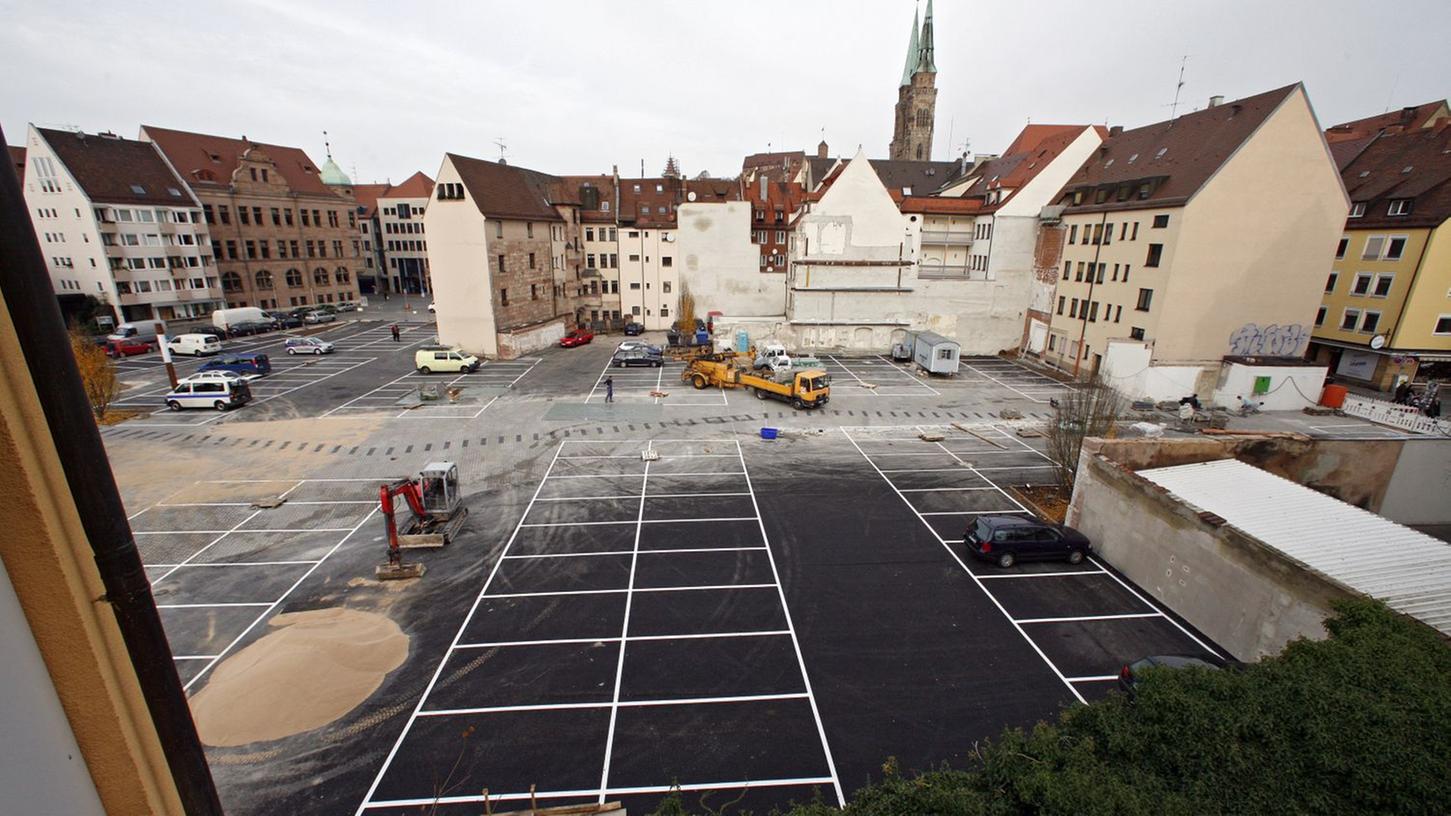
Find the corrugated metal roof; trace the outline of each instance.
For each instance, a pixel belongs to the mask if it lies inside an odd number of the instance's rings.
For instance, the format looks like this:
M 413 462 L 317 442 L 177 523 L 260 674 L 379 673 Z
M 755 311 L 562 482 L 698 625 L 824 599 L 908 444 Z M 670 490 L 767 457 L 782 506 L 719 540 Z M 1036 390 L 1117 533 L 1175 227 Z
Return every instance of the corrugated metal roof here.
M 1451 634 L 1451 545 L 1235 459 L 1137 471 L 1139 476 L 1161 486 L 1187 504 L 1217 516 L 1283 554 L 1352 589 L 1385 602 L 1388 606 L 1422 621 L 1444 633 Z

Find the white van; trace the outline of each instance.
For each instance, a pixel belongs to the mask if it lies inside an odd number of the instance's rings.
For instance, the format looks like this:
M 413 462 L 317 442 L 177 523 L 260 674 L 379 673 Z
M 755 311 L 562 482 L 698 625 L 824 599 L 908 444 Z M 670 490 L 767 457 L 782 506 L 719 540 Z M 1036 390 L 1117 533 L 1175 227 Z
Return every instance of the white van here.
M 481 365 L 477 357 L 464 351 L 457 347 L 443 346 L 425 346 L 415 352 L 415 366 L 419 372 L 426 375 L 435 372 L 455 372 L 466 373 L 474 371 Z
M 211 313 L 211 321 L 213 326 L 224 331 L 229 331 L 234 324 L 246 322 L 271 322 L 272 318 L 260 308 L 255 307 L 220 308 Z
M 246 382 L 223 380 L 203 380 L 193 381 L 188 380 L 180 382 L 176 388 L 166 395 L 165 404 L 171 411 L 179 411 L 185 408 L 209 408 L 222 411 L 245 404 L 252 399 L 250 390 Z
M 166 345 L 172 354 L 179 355 L 200 356 L 221 353 L 223 344 L 213 335 L 197 334 L 182 334 L 170 339 Z
M 125 322 L 118 325 L 113 332 L 107 335 L 107 340 L 122 340 L 131 339 L 156 344 L 158 340 L 158 325 L 162 334 L 166 333 L 165 321 L 153 320 Z

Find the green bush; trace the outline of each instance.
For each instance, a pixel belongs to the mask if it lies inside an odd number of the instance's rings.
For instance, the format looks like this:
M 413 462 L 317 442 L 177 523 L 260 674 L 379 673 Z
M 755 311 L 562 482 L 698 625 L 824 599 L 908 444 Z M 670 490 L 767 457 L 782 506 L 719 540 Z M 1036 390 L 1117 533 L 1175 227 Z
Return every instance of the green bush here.
M 1055 725 L 1040 724 L 1030 731 L 1012 730 L 977 748 L 973 765 L 965 770 L 942 769 L 906 777 L 889 770 L 882 780 L 855 793 L 845 812 L 851 816 L 918 814 L 949 816 L 1020 816 L 1026 814 L 1129 816 L 1140 814 L 1439 814 L 1451 809 L 1451 648 L 1438 633 L 1368 600 L 1342 603 L 1327 624 L 1328 640 L 1293 642 L 1282 654 L 1241 671 L 1146 670 L 1134 702 L 1120 695 L 1065 711 Z M 822 816 L 839 811 L 818 803 L 794 807 L 789 816 Z

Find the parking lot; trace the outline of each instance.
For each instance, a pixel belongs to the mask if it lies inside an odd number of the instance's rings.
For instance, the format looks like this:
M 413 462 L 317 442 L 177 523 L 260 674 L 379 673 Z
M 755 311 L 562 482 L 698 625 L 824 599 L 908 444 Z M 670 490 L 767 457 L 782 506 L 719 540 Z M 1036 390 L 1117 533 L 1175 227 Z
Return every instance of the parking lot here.
M 479 368 L 473 372 L 425 375 L 413 370 L 361 394 L 323 413 L 322 417 L 343 417 L 365 415 L 377 415 L 392 419 L 474 419 L 480 416 L 507 390 L 524 378 L 540 362 L 540 358 L 521 358 L 513 360 L 484 360 Z M 440 395 L 436 401 L 421 401 L 420 389 L 435 387 Z
M 728 405 L 724 389 L 712 388 L 697 391 L 687 382 L 680 380 L 686 365 L 679 361 L 666 359 L 662 367 L 614 367 L 608 357 L 601 371 L 584 399 L 585 404 L 605 401 L 608 393 L 606 378 L 612 380 L 614 401 L 624 404 L 660 404 L 677 407 L 707 407 Z

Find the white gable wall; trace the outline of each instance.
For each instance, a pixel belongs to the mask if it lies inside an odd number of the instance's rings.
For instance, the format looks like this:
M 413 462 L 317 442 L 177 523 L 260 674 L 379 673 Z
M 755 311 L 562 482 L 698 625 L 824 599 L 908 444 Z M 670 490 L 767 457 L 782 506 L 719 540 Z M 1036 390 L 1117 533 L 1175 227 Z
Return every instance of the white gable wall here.
M 498 344 L 492 297 L 493 287 L 489 263 L 486 221 L 466 187 L 463 200 L 438 200 L 437 193 L 444 183 L 461 183 L 460 177 L 447 156 L 437 176 L 434 200 L 430 201 L 424 216 L 428 260 L 432 278 L 439 338 L 441 343 L 459 346 L 472 353 L 497 357 Z

